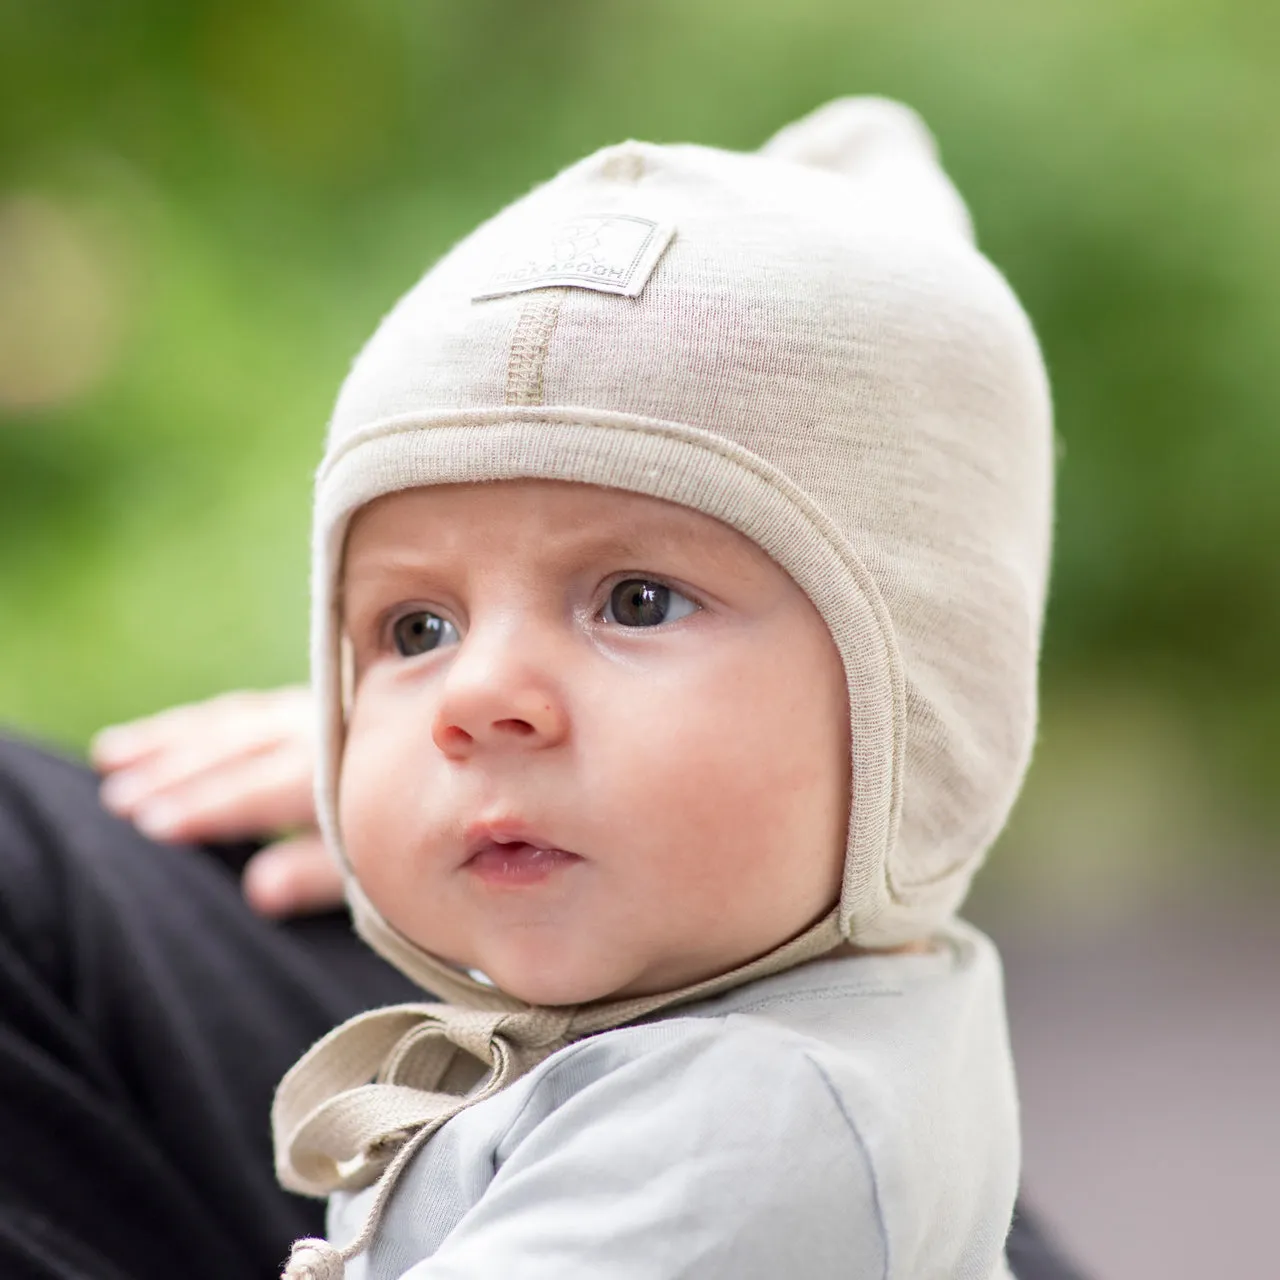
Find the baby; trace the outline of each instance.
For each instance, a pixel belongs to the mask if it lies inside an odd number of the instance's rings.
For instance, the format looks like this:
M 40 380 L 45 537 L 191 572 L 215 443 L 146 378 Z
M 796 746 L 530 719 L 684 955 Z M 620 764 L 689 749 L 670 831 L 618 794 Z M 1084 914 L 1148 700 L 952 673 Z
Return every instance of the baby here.
M 285 1274 L 327 1280 L 513 1277 L 1000 1277 L 1019 1170 L 1017 1111 L 997 956 L 989 940 L 954 918 L 975 869 L 1005 821 L 1030 756 L 1051 517 L 1051 406 L 1031 326 L 1001 277 L 973 247 L 967 215 L 915 115 L 881 99 L 831 103 L 752 154 L 628 143 L 594 154 L 502 212 L 455 248 L 392 311 L 357 360 L 338 400 L 316 494 L 313 667 L 325 723 L 318 797 L 327 838 L 344 865 L 357 928 L 379 952 L 444 1001 L 373 1011 L 322 1039 L 282 1082 L 273 1116 L 281 1181 L 330 1200 L 330 1241 L 299 1241 Z

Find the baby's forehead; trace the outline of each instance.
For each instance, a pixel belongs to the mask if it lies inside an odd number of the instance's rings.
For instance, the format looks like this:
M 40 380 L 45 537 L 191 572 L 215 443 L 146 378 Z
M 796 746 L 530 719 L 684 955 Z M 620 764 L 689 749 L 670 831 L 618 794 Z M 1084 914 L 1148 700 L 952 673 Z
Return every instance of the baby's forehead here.
M 563 481 L 524 479 L 482 483 L 423 486 L 385 494 L 357 511 L 348 526 L 342 575 L 346 584 L 370 574 L 429 564 L 514 562 L 565 563 L 617 561 L 617 568 L 643 568 L 646 558 L 705 565 L 708 570 L 730 570 L 751 562 L 774 563 L 748 537 L 713 517 L 669 501 L 627 490 Z
M 403 541 L 446 549 L 461 543 L 477 546 L 501 541 L 517 533 L 539 536 L 548 547 L 592 547 L 625 549 L 636 544 L 685 544 L 691 539 L 710 546 L 740 544 L 754 548 L 749 539 L 715 518 L 672 502 L 633 491 L 567 481 L 535 479 L 520 479 L 495 482 L 422 486 L 382 495 L 359 509 L 351 518 L 346 541 L 347 558 L 370 543 Z

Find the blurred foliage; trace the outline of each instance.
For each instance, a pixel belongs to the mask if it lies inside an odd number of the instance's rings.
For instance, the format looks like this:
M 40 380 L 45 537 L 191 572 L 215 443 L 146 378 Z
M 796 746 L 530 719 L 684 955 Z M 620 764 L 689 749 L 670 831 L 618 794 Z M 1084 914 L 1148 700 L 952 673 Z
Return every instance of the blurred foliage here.
M 350 357 L 392 300 L 451 242 L 510 198 L 594 147 L 629 136 L 752 148 L 785 122 L 838 94 L 875 91 L 911 102 L 930 121 L 991 256 L 1010 277 L 1040 329 L 1055 384 L 1061 452 L 1057 567 L 1046 656 L 1046 715 L 1040 768 L 1039 839 L 1076 831 L 1104 856 L 1114 843 L 1070 820 L 1083 787 L 1121 795 L 1130 818 L 1093 815 L 1132 844 L 1201 840 L 1265 851 L 1280 828 L 1280 402 L 1280 88 L 1277 9 L 1269 0 L 970 0 L 872 6 L 840 0 L 346 0 L 0 0 L 0 718 L 75 744 L 100 724 L 233 685 L 266 684 L 303 673 L 308 485 L 329 403 Z

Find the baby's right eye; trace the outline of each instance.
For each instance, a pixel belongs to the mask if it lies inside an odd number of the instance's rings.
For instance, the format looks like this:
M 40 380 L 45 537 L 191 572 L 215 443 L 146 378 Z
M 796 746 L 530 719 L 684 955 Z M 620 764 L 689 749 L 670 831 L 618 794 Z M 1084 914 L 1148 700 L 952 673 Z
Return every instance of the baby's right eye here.
M 451 622 L 427 610 L 419 610 L 400 616 L 392 626 L 392 637 L 396 648 L 401 656 L 412 657 L 431 651 L 444 644 L 455 643 L 459 637 L 456 629 Z

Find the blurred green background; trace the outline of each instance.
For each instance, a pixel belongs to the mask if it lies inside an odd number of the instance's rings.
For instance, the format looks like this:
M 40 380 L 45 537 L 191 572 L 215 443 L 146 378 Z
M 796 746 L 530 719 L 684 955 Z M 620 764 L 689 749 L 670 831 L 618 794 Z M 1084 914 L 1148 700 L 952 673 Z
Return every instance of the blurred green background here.
M 974 214 L 983 248 L 1010 277 L 1039 327 L 1054 381 L 1061 449 L 1057 562 L 1044 671 L 1045 713 L 1037 763 L 993 882 L 1017 890 L 1046 880 L 1087 906 L 1099 881 L 1138 895 L 1229 873 L 1245 886 L 1276 874 L 1280 827 L 1280 237 L 1280 87 L 1270 0 L 931 0 L 881 7 L 838 0 L 478 0 L 449 4 L 423 0 L 0 0 L 0 720 L 77 748 L 100 725 L 234 686 L 266 685 L 303 676 L 309 483 L 330 401 L 354 351 L 395 297 L 451 242 L 506 201 L 590 149 L 628 136 L 748 147 L 833 95 L 867 91 L 903 98 L 924 113 Z

